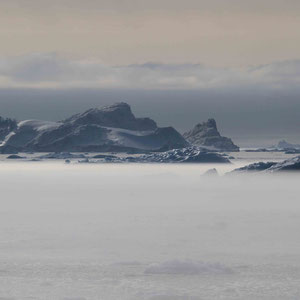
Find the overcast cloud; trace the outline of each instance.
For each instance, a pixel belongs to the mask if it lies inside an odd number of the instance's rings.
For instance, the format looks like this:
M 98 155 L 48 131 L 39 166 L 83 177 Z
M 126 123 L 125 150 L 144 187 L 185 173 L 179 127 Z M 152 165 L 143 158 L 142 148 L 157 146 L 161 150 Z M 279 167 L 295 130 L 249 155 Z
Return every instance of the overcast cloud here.
M 0 60 L 0 86 L 3 88 L 11 87 L 48 88 L 88 88 L 117 88 L 140 89 L 211 89 L 226 88 L 237 89 L 261 88 L 284 89 L 296 88 L 300 82 L 300 60 L 275 62 L 271 64 L 262 65 L 245 68 L 223 68 L 211 67 L 204 64 L 174 64 L 152 63 L 137 64 L 117 66 L 109 66 L 94 60 L 73 60 L 62 57 L 54 53 L 37 53 L 28 55 L 8 57 L 2 57 Z
M 250 65 L 265 64 L 277 61 L 298 59 L 300 51 L 300 2 L 295 0 L 183 0 L 68 0 L 11 0 L 9 1 L 0 1 L 0 37 L 1 41 L 0 56 L 21 55 L 28 53 L 61 53 L 65 57 L 104 61 L 107 65 L 117 65 L 141 64 L 151 61 L 167 63 L 204 63 L 209 66 L 224 67 L 246 67 Z

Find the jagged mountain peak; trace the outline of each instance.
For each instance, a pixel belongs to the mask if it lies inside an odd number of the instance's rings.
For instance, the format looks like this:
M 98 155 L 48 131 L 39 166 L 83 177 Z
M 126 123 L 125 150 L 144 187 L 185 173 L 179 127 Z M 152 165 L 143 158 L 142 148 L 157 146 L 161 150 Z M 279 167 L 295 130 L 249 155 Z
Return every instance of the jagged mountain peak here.
M 218 150 L 227 151 L 239 151 L 239 147 L 234 144 L 230 138 L 224 137 L 219 133 L 215 119 L 211 118 L 205 122 L 199 123 L 191 130 L 183 134 L 184 138 L 193 145 L 200 146 L 210 147 L 214 148 Z
M 91 108 L 82 113 L 76 115 L 85 114 L 96 113 L 101 112 L 105 112 L 109 113 L 119 111 L 120 112 L 126 113 L 129 115 L 133 115 L 130 105 L 124 102 L 118 102 L 111 105 L 103 106 L 104 107 Z
M 101 108 L 99 109 L 105 111 L 122 110 L 127 110 L 131 112 L 131 108 L 129 104 L 125 102 L 117 102 L 111 105 L 108 105 Z
M 197 136 L 198 138 L 202 137 L 211 136 L 221 136 L 219 132 L 218 133 L 217 125 L 215 119 L 211 118 L 207 120 L 209 121 L 198 123 L 193 129 L 188 132 L 187 131 L 184 135 L 187 139 L 193 136 Z
M 209 118 L 207 122 L 206 123 L 208 127 L 218 128 L 217 127 L 216 122 L 214 118 Z M 205 122 L 204 123 L 205 125 Z
M 142 130 L 144 131 L 157 129 L 157 125 L 152 119 L 148 118 L 136 118 L 132 112 L 131 108 L 128 104 L 124 102 L 120 102 L 112 105 L 101 107 L 103 108 L 92 108 L 82 113 L 76 114 L 65 120 L 64 119 L 64 123 L 71 123 L 84 125 L 95 124 L 107 127 L 128 129 L 131 130 Z

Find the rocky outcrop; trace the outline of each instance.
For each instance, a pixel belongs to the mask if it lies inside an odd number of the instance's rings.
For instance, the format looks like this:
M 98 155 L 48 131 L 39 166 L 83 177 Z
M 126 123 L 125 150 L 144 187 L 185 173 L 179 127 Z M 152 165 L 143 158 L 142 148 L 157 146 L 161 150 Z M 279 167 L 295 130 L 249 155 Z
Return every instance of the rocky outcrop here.
M 300 156 L 296 156 L 296 157 L 285 160 L 281 162 L 260 162 L 248 165 L 244 167 L 236 169 L 230 172 L 229 174 L 248 173 L 258 172 L 273 173 L 287 171 L 285 172 L 292 171 L 300 171 Z
M 259 172 L 264 171 L 268 169 L 277 163 L 273 162 L 258 162 L 256 163 L 250 164 L 246 166 L 239 168 L 236 169 L 230 172 L 230 174 L 235 173 L 255 172 Z
M 133 114 L 129 105 L 125 103 L 118 103 L 113 105 L 104 107 L 99 109 L 90 109 L 83 113 L 77 114 L 67 119 L 60 122 L 52 122 L 33 120 L 28 120 L 20 122 L 14 131 L 7 137 L 0 150 L 4 153 L 7 148 L 23 151 L 48 152 L 108 152 L 112 151 L 123 152 L 141 152 L 165 150 L 184 147 L 188 144 L 182 136 L 172 127 L 158 128 L 155 122 L 148 118 L 136 118 Z
M 277 163 L 273 165 L 265 171 L 269 172 L 274 173 L 272 172 L 289 171 L 300 171 L 300 156 L 298 156 L 293 158 L 285 160 L 285 161 Z
M 183 136 L 187 141 L 193 145 L 204 147 L 221 151 L 225 151 L 234 152 L 239 151 L 239 147 L 234 144 L 230 138 L 225 137 L 221 136 L 217 128 L 216 122 L 214 119 L 210 119 L 206 122 L 200 123 L 196 125 L 193 129 L 183 134 Z
M 292 150 L 290 149 L 294 150 L 296 149 L 298 150 L 300 149 L 300 145 L 298 144 L 293 144 L 289 143 L 284 140 L 283 140 L 279 141 L 279 142 L 277 146 L 277 149 L 286 150 Z
M 89 159 L 80 161 L 82 163 L 100 163 L 104 162 L 117 163 L 175 163 L 230 163 L 229 159 L 224 155 L 212 152 L 207 152 L 195 147 L 188 147 L 190 148 L 175 149 L 164 152 L 148 154 L 137 156 L 119 157 L 105 156 L 98 160 Z
M 84 125 L 91 124 L 103 126 L 105 127 L 120 128 L 137 131 L 149 131 L 157 129 L 157 124 L 152 119 L 148 118 L 136 118 L 133 114 L 129 105 L 126 103 L 120 102 L 122 103 L 117 103 L 110 106 L 107 106 L 100 109 L 96 108 L 90 109 L 83 113 L 79 113 L 65 120 L 64 123 L 68 124 L 77 125 Z
M 11 132 L 16 129 L 17 125 L 17 122 L 15 120 L 8 118 L 2 118 L 0 115 L 0 143 L 3 142 L 3 141 L 7 135 Z
M 195 147 L 190 147 L 188 148 L 180 149 L 176 149 L 160 153 L 148 154 L 142 156 L 138 158 L 138 162 L 149 162 L 154 163 L 152 162 L 169 163 L 230 163 L 228 158 L 220 154 L 211 152 L 207 152 L 202 150 Z

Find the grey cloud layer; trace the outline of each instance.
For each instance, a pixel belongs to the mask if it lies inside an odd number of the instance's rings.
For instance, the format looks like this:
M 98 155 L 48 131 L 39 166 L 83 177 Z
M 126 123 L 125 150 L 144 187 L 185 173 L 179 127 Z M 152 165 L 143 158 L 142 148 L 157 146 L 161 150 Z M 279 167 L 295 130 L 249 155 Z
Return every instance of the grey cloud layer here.
M 202 64 L 168 64 L 152 63 L 138 64 L 123 66 L 108 66 L 98 61 L 88 60 L 76 60 L 66 59 L 54 53 L 38 53 L 23 56 L 0 58 L 0 87 L 4 88 L 9 87 L 35 87 L 40 88 L 51 87 L 60 88 L 81 87 L 104 88 L 173 89 L 209 89 L 243 87 L 291 88 L 300 84 L 300 60 L 290 61 L 285 61 L 242 69 L 210 67 Z

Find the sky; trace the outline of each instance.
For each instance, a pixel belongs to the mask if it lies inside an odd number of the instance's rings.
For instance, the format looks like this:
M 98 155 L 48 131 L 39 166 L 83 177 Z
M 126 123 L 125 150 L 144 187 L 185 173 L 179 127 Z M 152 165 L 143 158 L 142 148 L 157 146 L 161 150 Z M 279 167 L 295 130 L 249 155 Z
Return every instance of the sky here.
M 0 59 L 0 88 L 32 87 L 37 88 L 66 88 L 75 87 L 161 89 L 173 89 L 177 88 L 196 89 L 245 84 L 268 84 L 283 86 L 288 81 L 298 84 L 300 69 L 300 2 L 296 0 L 185 0 L 151 0 L 54 0 L 50 1 L 38 0 L 13 0 L 0 2 L 0 36 L 1 40 Z
M 180 0 L 54 0 L 50 1 L 38 0 L 12 0 L 0 2 L 0 34 L 2 43 L 0 54 L 4 56 L 24 55 L 32 53 L 59 53 L 65 57 L 87 60 L 97 60 L 109 65 L 118 65 L 139 64 L 147 62 L 178 63 L 204 63 L 210 66 L 235 67 L 270 63 L 275 61 L 297 59 L 300 48 L 300 33 L 298 29 L 300 25 L 300 5 L 298 0 L 188 0 L 184 1 Z
M 121 94 L 135 105 L 138 112 L 148 114 L 140 108 L 149 109 L 149 113 L 161 108 L 155 104 L 161 102 L 163 107 L 172 107 L 180 94 L 182 105 L 180 112 L 185 112 L 181 120 L 169 118 L 167 113 L 162 123 L 170 123 L 182 130 L 192 125 L 190 121 L 197 122 L 214 115 L 218 116 L 229 134 L 235 134 L 234 126 L 238 118 L 218 111 L 218 105 L 226 107 L 238 115 L 245 110 L 240 126 L 248 132 L 256 133 L 242 120 L 260 118 L 262 124 L 265 118 L 273 119 L 272 126 L 265 126 L 266 132 L 271 135 L 286 128 L 286 134 L 292 134 L 296 140 L 299 126 L 299 116 L 295 111 L 295 99 L 299 99 L 300 67 L 300 2 L 296 0 L 184 0 L 84 0 L 11 0 L 0 2 L 0 115 L 7 114 L 21 119 L 27 117 L 29 113 L 20 114 L 20 107 L 40 107 L 31 111 L 41 112 L 34 117 L 53 119 L 90 105 L 100 105 L 112 100 L 121 101 Z M 66 111 L 57 115 L 44 113 L 51 107 L 56 105 L 66 106 Z M 279 112 L 283 109 L 287 112 L 286 123 L 278 122 L 277 108 Z M 94 90 L 84 96 L 81 103 L 75 96 L 77 90 L 81 90 L 80 95 L 89 90 Z M 17 95 L 25 89 L 27 93 L 21 104 Z M 73 105 L 68 105 L 65 99 L 74 95 Z M 193 117 L 195 108 L 200 116 L 190 118 L 191 108 Z M 88 95 L 98 92 L 98 101 Z M 40 95 L 41 99 L 37 101 L 28 95 Z M 63 91 L 66 96 L 59 96 L 58 90 Z M 258 106 L 265 108 L 257 113 Z M 153 117 L 161 117 L 155 112 Z

